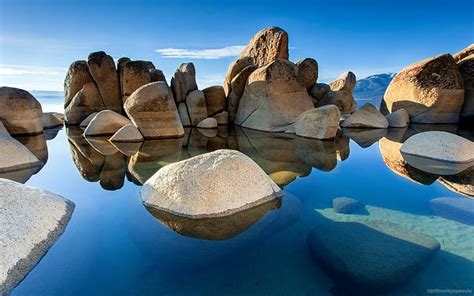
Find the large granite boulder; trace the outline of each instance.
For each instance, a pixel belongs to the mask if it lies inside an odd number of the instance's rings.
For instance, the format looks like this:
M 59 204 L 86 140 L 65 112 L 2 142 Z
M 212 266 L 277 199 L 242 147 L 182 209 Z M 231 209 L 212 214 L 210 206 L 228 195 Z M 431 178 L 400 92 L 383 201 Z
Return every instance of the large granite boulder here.
M 231 90 L 227 98 L 227 108 L 229 115 L 229 122 L 233 122 L 235 118 L 235 114 L 237 113 L 239 103 L 245 89 L 247 82 L 248 78 L 252 72 L 253 72 L 259 67 L 253 64 L 246 67 L 241 71 L 231 80 L 230 87 Z
M 338 107 L 342 114 L 350 114 L 356 110 L 356 104 L 353 96 L 350 92 L 344 91 L 334 91 L 330 90 L 325 93 L 321 99 L 316 102 L 315 106 L 320 107 L 328 105 L 335 105 Z
M 23 185 L 10 180 L 0 179 L 0 225 L 3 225 L 0 229 L 0 251 L 2 264 L 0 264 L 0 295 L 8 295 L 19 282 L 33 269 L 64 231 L 72 215 L 75 205 L 70 201 L 56 194 L 43 190 Z
M 150 72 L 150 63 L 152 62 L 138 60 L 140 61 L 130 61 L 122 65 L 120 72 L 121 94 L 122 98 L 122 102 L 125 103 L 128 97 L 136 90 L 140 87 L 153 81 Z
M 0 87 L 0 119 L 11 135 L 32 135 L 41 133 L 43 131 L 42 116 L 43 114 L 41 104 L 28 92 L 21 89 L 9 87 Z
M 412 277 L 427 264 L 440 248 L 440 244 L 434 239 L 424 234 L 413 232 L 391 223 L 374 221 L 365 223 L 351 222 L 334 222 L 326 218 L 308 235 L 307 242 L 312 254 L 319 264 L 323 267 L 336 282 L 336 286 L 351 287 L 350 291 L 358 295 L 366 295 L 375 292 L 387 292 L 386 287 L 395 287 Z
M 298 68 L 298 79 L 301 81 L 308 91 L 314 86 L 318 78 L 318 64 L 315 59 L 310 58 L 307 58 L 297 61 L 296 65 Z
M 5 132 L 0 132 L 0 173 L 24 169 L 41 166 L 41 163 L 38 159 L 30 150 L 17 140 Z
M 257 206 L 269 201 L 279 198 L 283 195 L 282 191 L 258 165 L 248 157 L 240 152 L 233 150 L 218 150 L 213 152 L 204 154 L 163 167 L 146 182 L 141 190 L 141 199 L 146 207 L 159 209 L 180 216 L 192 218 L 204 218 L 226 216 Z
M 183 126 L 192 126 L 188 110 L 185 102 L 180 102 L 177 108 L 180 119 Z
M 453 57 L 456 62 L 459 62 L 465 58 L 469 56 L 474 54 L 474 44 L 471 44 L 459 52 L 453 55 Z
M 143 86 L 136 90 L 127 100 L 124 106 L 125 111 L 131 120 L 145 138 L 155 138 L 180 137 L 184 135 L 184 130 L 180 120 L 176 105 L 173 99 L 173 95 L 166 82 L 159 81 L 151 83 Z
M 409 115 L 407 111 L 402 108 L 385 116 L 388 122 L 388 126 L 390 127 L 399 128 L 406 127 L 409 123 Z
M 65 108 L 68 106 L 76 94 L 82 89 L 84 85 L 88 83 L 93 82 L 93 79 L 89 71 L 87 62 L 83 60 L 79 60 L 74 62 L 70 65 L 64 81 L 64 100 L 65 98 L 64 107 Z
M 277 60 L 265 66 L 259 68 L 250 75 L 243 95 L 240 101 L 234 123 L 241 126 L 264 131 L 277 132 L 285 131 L 292 124 L 301 113 L 314 108 L 311 98 L 308 94 L 306 89 L 297 78 L 298 68 L 292 63 L 285 60 Z
M 387 89 L 384 96 L 384 102 L 389 111 L 393 112 L 403 108 L 409 113 L 411 122 L 416 123 L 458 123 L 461 109 L 464 99 L 464 85 L 462 76 L 455 61 L 451 55 L 447 54 L 432 57 L 402 69 L 392 80 Z
M 84 131 L 84 135 L 88 137 L 93 137 L 114 135 L 119 129 L 126 125 L 131 124 L 130 120 L 122 115 L 110 110 L 104 110 L 99 112 L 98 112 L 96 116 L 92 119 Z
M 83 85 L 82 89 L 78 91 L 65 110 L 65 120 L 68 125 L 78 125 L 82 123 L 88 116 L 92 114 L 107 109 L 102 99 L 98 89 L 94 82 L 90 82 Z
M 175 72 L 171 80 L 171 87 L 174 97 L 176 104 L 178 104 L 184 101 L 189 93 L 194 90 L 197 90 L 196 75 L 195 67 L 193 63 L 183 63 Z
M 465 89 L 465 93 L 464 100 L 461 110 L 460 119 L 464 121 L 474 122 L 474 53 L 469 56 L 461 60 L 458 64 L 459 70 L 463 79 Z
M 245 68 L 251 65 L 254 65 L 254 61 L 253 57 L 248 56 L 244 56 L 244 57 L 239 58 L 229 65 L 227 73 L 224 80 L 224 87 L 223 85 L 224 91 L 226 96 L 229 96 L 230 93 L 232 88 L 231 87 L 231 82 L 234 78 L 236 76 Z
M 344 73 L 340 76 L 334 81 L 329 84 L 330 87 L 332 91 L 343 91 L 351 93 L 351 95 L 354 90 L 356 85 L 356 77 L 354 73 L 349 71 L 349 72 Z
M 225 110 L 226 106 L 226 96 L 224 90 L 222 86 L 211 86 L 202 90 L 202 91 L 204 95 L 206 104 L 207 112 L 209 116 L 212 116 L 216 114 Z
M 255 64 L 261 67 L 269 64 L 279 59 L 288 60 L 289 56 L 288 49 L 288 36 L 287 32 L 280 28 L 276 27 L 270 27 L 262 30 L 252 37 L 249 43 L 242 51 L 239 56 L 239 58 L 246 57 L 252 57 Z
M 190 92 L 186 97 L 186 105 L 190 120 L 192 126 L 196 126 L 201 121 L 208 117 L 208 115 L 204 93 L 197 89 Z
M 341 127 L 350 128 L 388 128 L 388 120 L 383 114 L 378 111 L 376 107 L 369 103 L 367 103 L 352 114 L 346 119 L 342 122 Z
M 123 113 L 120 91 L 119 78 L 113 58 L 102 51 L 94 52 L 89 55 L 87 64 L 88 64 L 89 71 L 98 88 L 101 97 L 105 105 L 106 109 L 119 113 Z
M 406 140 L 400 149 L 403 158 L 412 166 L 419 169 L 433 174 L 446 175 L 453 175 L 459 173 L 468 168 L 474 165 L 474 143 L 471 141 L 451 133 L 439 131 L 417 133 Z
M 328 105 L 318 108 L 309 110 L 299 115 L 295 123 L 295 131 L 296 135 L 309 138 L 320 139 L 320 140 L 327 139 L 331 139 L 335 137 L 339 128 L 339 123 L 341 114 L 337 106 L 333 105 Z

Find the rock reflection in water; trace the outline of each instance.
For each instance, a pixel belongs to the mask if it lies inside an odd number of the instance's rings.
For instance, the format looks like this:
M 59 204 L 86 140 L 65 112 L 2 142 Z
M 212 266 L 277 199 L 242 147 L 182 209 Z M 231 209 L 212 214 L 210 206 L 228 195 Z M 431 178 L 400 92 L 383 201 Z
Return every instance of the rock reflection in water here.
M 150 207 L 145 207 L 159 222 L 175 232 L 185 236 L 199 239 L 212 240 L 225 240 L 233 237 L 243 232 L 257 222 L 268 212 L 272 210 L 279 209 L 281 205 L 281 199 L 277 199 L 257 206 L 225 217 L 194 219 L 180 216 L 161 210 Z
M 368 148 L 379 140 L 387 135 L 387 129 L 372 129 L 352 128 L 342 128 L 342 134 L 350 138 L 355 142 L 362 148 Z

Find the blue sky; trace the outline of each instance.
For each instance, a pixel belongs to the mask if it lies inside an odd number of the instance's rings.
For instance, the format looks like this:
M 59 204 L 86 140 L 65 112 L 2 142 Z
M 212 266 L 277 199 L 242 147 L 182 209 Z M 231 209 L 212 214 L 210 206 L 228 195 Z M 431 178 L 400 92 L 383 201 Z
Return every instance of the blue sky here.
M 156 67 L 162 69 L 169 80 L 180 63 L 192 61 L 196 66 L 198 83 L 201 88 L 215 84 L 221 84 L 229 63 L 233 61 L 241 46 L 245 45 L 256 32 L 267 26 L 279 26 L 286 30 L 290 37 L 290 60 L 294 61 L 306 57 L 316 58 L 320 67 L 320 81 L 330 81 L 344 71 L 351 70 L 360 78 L 376 73 L 395 72 L 407 65 L 430 56 L 447 52 L 453 53 L 474 42 L 474 1 L 295 1 L 136 1 L 96 1 L 0 0 L 0 85 L 14 86 L 30 90 L 62 90 L 62 84 L 68 65 L 75 60 L 87 58 L 89 52 L 103 50 L 117 59 L 123 56 L 153 61 Z

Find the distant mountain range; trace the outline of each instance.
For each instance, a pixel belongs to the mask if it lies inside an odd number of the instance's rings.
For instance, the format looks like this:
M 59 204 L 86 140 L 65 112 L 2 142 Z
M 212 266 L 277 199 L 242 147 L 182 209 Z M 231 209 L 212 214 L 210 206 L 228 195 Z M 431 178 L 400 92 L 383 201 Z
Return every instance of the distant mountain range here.
M 397 73 L 385 73 L 383 74 L 377 74 L 366 77 L 357 81 L 356 87 L 353 93 L 355 99 L 359 107 L 368 102 L 371 103 L 378 108 L 382 99 L 386 89 L 395 75 Z

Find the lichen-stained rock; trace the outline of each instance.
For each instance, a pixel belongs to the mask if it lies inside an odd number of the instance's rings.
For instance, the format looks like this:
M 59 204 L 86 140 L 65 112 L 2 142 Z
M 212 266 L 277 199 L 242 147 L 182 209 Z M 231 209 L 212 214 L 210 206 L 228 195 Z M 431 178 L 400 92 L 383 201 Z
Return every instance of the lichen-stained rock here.
M 295 64 L 298 68 L 298 79 L 301 81 L 308 91 L 314 86 L 318 78 L 318 64 L 315 59 L 310 58 L 307 58 L 300 60 Z
M 88 58 L 88 63 L 89 71 L 98 88 L 100 94 L 107 109 L 119 113 L 123 113 L 122 105 L 122 101 L 120 93 L 119 77 L 115 65 L 113 58 L 102 51 L 91 53 Z
M 352 114 L 346 119 L 342 122 L 341 127 L 354 128 L 388 128 L 388 120 L 383 114 L 378 111 L 376 107 L 369 103 L 367 103 Z
M 253 57 L 245 56 L 239 58 L 229 65 L 228 70 L 226 76 L 224 80 L 224 87 L 223 85 L 224 91 L 226 96 L 229 96 L 230 93 L 232 88 L 231 87 L 231 82 L 234 78 L 236 76 L 245 68 L 249 66 L 254 64 L 254 60 Z
M 5 127 L 11 135 L 29 135 L 38 134 L 43 131 L 42 116 L 43 114 L 41 104 L 28 92 L 21 89 L 9 87 L 0 87 L 0 119 Z
M 262 204 L 269 201 L 277 199 L 283 196 L 282 191 L 254 161 L 239 151 L 231 150 L 219 150 L 204 154 L 182 161 L 168 165 L 162 168 L 147 181 L 142 188 L 140 195 L 145 206 L 169 212 L 176 215 L 192 218 L 218 217 L 227 216 Z
M 330 87 L 332 91 L 343 91 L 348 92 L 352 94 L 356 85 L 356 77 L 354 73 L 349 71 L 349 72 L 344 73 L 340 76 L 334 81 L 329 84 Z
M 199 90 L 194 90 L 189 93 L 186 97 L 186 104 L 192 126 L 196 126 L 200 122 L 208 116 L 205 97 L 203 92 Z
M 64 231 L 70 219 L 74 209 L 74 203 L 56 194 L 40 189 L 27 186 L 10 180 L 0 179 L 0 223 L 1 227 L 0 232 L 0 252 L 1 256 L 0 273 L 0 295 L 8 295 L 17 284 L 33 269 Z
M 339 128 L 339 123 L 341 114 L 337 106 L 333 105 L 329 105 L 309 110 L 299 115 L 295 123 L 295 131 L 296 135 L 309 138 L 320 139 L 331 139 L 335 137 L 337 132 Z
M 176 104 L 178 104 L 186 99 L 187 95 L 192 91 L 197 89 L 196 77 L 196 73 L 195 68 L 193 63 L 183 63 L 175 72 L 171 80 L 171 87 Z
M 321 107 L 327 105 L 335 105 L 338 107 L 342 114 L 350 114 L 356 110 L 356 104 L 353 96 L 350 92 L 342 91 L 335 91 L 329 90 L 315 105 L 317 107 Z
M 128 124 L 119 129 L 110 139 L 111 142 L 142 142 L 144 139 L 139 130 L 132 124 Z
M 243 95 L 240 101 L 234 123 L 241 126 L 264 131 L 277 132 L 285 131 L 289 126 L 295 122 L 297 117 L 303 112 L 315 108 L 305 88 L 297 78 L 297 66 L 286 60 L 276 60 L 268 65 L 257 69 L 250 75 Z
M 389 114 L 386 116 L 389 126 L 390 127 L 399 128 L 406 127 L 409 123 L 409 117 L 408 112 L 404 109 L 403 108 Z
M 125 111 L 134 124 L 145 138 L 155 138 L 180 137 L 184 135 L 184 131 L 172 93 L 166 82 L 159 81 L 150 83 L 139 88 L 128 98 L 124 106 Z
M 330 87 L 328 84 L 322 83 L 316 83 L 310 90 L 309 92 L 311 96 L 314 100 L 313 100 L 316 105 L 318 101 L 322 99 L 327 92 L 330 91 Z
M 246 67 L 233 78 L 230 84 L 230 88 L 231 90 L 227 98 L 227 110 L 229 113 L 229 122 L 234 122 L 236 111 L 237 113 L 239 103 L 245 89 L 245 86 L 250 75 L 253 72 L 259 67 L 253 64 Z
M 401 108 L 406 109 L 410 116 L 410 121 L 414 123 L 458 123 L 461 109 L 464 99 L 464 86 L 462 76 L 452 56 L 448 54 L 443 54 L 426 59 L 403 69 L 393 78 L 386 91 L 384 97 L 384 101 L 389 111 L 393 112 Z
M 88 83 L 93 82 L 93 79 L 91 75 L 86 61 L 82 60 L 74 62 L 70 65 L 64 81 L 64 100 L 65 98 L 64 107 L 65 108 L 68 106 L 76 94 L 82 89 L 84 85 Z
M 68 125 L 78 125 L 91 114 L 97 112 L 104 110 L 106 107 L 103 102 L 97 87 L 94 82 L 90 82 L 85 84 L 80 91 L 76 93 L 76 94 L 68 106 L 65 110 L 65 120 Z
M 225 110 L 226 106 L 226 98 L 223 87 L 221 86 L 213 86 L 203 89 L 202 91 L 204 94 L 206 105 L 208 115 L 211 116 L 216 114 Z
M 459 62 L 465 58 L 469 56 L 474 54 L 474 44 L 471 44 L 459 52 L 453 55 L 453 57 L 456 62 Z
M 288 36 L 287 32 L 280 28 L 276 27 L 271 27 L 263 29 L 254 35 L 248 44 L 242 51 L 239 56 L 239 58 L 248 56 L 253 57 L 255 63 L 261 67 L 269 64 L 279 59 L 288 60 L 289 56 L 288 47 Z
M 124 104 L 127 98 L 137 89 L 142 86 L 151 82 L 152 82 L 151 75 L 149 68 L 149 61 L 131 61 L 124 64 L 121 73 L 122 100 Z
M 129 119 L 113 111 L 109 110 L 105 110 L 98 112 L 96 116 L 92 119 L 87 127 L 84 132 L 84 135 L 88 137 L 94 137 L 112 135 L 116 133 L 120 128 L 131 123 Z
M 463 79 L 465 89 L 465 93 L 463 105 L 462 105 L 460 117 L 462 121 L 474 122 L 474 45 L 472 45 L 473 49 L 472 48 L 473 52 L 470 56 L 466 57 L 459 62 L 458 63 L 459 70 Z

